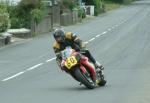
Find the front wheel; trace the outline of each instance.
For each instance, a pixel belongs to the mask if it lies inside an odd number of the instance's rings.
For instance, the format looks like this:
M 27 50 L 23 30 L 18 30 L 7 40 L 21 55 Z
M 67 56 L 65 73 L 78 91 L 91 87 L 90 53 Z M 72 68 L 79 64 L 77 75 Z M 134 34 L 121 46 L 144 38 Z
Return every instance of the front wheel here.
M 105 85 L 107 81 L 106 80 L 102 80 L 103 81 L 99 81 L 101 82 L 97 84 L 100 86 L 105 86 Z
M 101 72 L 103 71 L 99 72 L 100 83 L 99 81 L 98 85 L 101 86 L 105 86 L 106 82 L 107 82 L 104 77 L 104 74 Z
M 94 89 L 95 87 L 95 85 L 91 78 L 88 77 L 84 74 L 83 74 L 79 68 L 76 68 L 74 72 L 74 74 L 78 81 L 85 85 L 86 87 L 90 89 Z

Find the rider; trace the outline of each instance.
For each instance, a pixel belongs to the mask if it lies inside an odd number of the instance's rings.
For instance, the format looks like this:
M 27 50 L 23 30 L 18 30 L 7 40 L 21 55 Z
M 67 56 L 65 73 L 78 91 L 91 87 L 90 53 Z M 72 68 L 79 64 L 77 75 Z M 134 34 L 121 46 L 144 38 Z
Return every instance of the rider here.
M 95 66 L 97 70 L 103 70 L 104 68 L 100 63 L 95 60 L 89 51 L 90 50 L 88 50 L 83 47 L 82 46 L 83 43 L 81 39 L 75 34 L 71 32 L 64 32 L 64 30 L 60 29 L 56 29 L 53 34 L 54 37 L 56 41 L 55 42 L 53 46 L 54 51 L 56 55 L 56 60 L 58 65 L 61 67 L 60 64 L 61 66 L 61 59 L 62 61 L 60 54 L 59 56 L 60 52 L 61 51 L 65 49 L 65 47 L 70 46 L 76 50 L 79 51 L 84 51 L 84 54 L 83 55 L 87 56 L 93 63 Z

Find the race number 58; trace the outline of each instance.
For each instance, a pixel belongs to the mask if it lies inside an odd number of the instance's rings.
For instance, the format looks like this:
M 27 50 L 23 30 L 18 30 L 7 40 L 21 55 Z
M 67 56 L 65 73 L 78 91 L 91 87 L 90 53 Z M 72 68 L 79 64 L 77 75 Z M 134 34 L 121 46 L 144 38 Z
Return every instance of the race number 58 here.
M 77 64 L 77 61 L 75 57 L 73 56 L 67 59 L 65 64 L 68 69 L 69 69 L 73 66 Z

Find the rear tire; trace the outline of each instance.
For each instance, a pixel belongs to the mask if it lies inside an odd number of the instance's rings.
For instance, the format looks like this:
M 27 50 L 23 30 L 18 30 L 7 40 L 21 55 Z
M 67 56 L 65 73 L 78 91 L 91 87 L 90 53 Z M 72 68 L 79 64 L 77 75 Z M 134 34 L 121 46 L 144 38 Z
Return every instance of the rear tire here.
M 94 82 L 90 82 L 87 78 L 85 74 L 83 74 L 79 68 L 76 68 L 74 72 L 74 74 L 78 81 L 85 85 L 88 89 L 94 89 L 95 87 L 95 86 Z

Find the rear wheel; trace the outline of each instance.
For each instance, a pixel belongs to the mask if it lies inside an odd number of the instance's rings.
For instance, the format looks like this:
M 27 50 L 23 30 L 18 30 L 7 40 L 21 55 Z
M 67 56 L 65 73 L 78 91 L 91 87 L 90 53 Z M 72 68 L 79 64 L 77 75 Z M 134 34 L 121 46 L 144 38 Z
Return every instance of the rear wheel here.
M 74 74 L 75 72 L 75 76 L 78 80 L 80 82 L 86 86 L 87 88 L 91 89 L 95 88 L 95 85 L 91 78 L 81 72 L 81 70 L 77 68 L 76 70 L 75 68 Z

